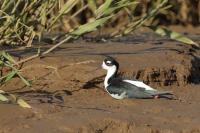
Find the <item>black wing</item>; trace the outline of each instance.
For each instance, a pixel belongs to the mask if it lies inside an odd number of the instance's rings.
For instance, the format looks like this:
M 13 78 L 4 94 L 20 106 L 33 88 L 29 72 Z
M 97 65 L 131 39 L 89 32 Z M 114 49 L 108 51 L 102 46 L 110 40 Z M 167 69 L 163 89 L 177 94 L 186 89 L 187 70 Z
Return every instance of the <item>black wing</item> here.
M 118 78 L 114 78 L 116 79 L 112 79 L 110 82 L 109 86 L 106 88 L 110 94 L 116 94 L 121 95 L 119 94 L 125 93 L 128 98 L 153 98 L 153 97 L 152 93 L 149 92 L 145 90 L 145 88 L 138 87 L 130 83 L 126 82 L 125 83 L 122 79 Z

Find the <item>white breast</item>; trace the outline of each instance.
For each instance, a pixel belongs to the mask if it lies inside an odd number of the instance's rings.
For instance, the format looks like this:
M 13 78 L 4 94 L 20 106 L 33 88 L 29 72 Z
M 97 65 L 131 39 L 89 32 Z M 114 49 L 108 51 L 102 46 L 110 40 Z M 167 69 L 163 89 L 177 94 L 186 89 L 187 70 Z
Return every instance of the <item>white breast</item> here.
M 127 82 L 139 87 L 144 88 L 147 90 L 152 90 L 156 91 L 156 90 L 149 86 L 140 81 L 126 80 L 122 80 L 125 82 Z
M 111 94 L 109 93 L 112 97 L 119 100 L 123 99 L 127 97 L 126 94 L 126 92 L 124 92 L 120 95 L 116 94 Z

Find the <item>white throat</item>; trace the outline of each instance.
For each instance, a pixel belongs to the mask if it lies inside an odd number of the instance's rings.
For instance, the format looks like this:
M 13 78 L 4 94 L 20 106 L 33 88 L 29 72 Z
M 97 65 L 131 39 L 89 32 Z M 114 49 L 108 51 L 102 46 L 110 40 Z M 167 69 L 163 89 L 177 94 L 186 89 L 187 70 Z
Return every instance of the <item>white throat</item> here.
M 104 81 L 104 87 L 107 88 L 109 84 L 108 85 L 108 81 L 110 78 L 111 77 L 114 75 L 117 70 L 117 67 L 116 66 L 112 66 L 111 68 L 110 66 L 108 70 L 107 68 L 107 74 Z

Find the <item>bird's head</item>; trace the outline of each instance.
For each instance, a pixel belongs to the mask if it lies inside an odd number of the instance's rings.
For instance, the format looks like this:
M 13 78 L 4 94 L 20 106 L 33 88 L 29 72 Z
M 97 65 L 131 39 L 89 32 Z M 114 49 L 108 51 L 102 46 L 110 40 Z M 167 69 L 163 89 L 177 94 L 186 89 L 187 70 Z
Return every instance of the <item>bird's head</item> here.
M 112 57 L 108 56 L 103 60 L 102 67 L 102 68 L 108 71 L 112 71 L 110 70 L 115 71 L 116 71 L 116 73 L 119 67 L 119 63 Z

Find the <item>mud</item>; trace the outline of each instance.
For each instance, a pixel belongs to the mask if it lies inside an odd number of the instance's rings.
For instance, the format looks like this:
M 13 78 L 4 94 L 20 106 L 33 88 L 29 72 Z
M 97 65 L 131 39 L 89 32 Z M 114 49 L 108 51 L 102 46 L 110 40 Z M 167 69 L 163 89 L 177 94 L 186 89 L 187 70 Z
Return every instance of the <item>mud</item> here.
M 199 49 L 166 39 L 162 40 L 151 34 L 148 35 L 152 38 L 145 38 L 144 41 L 140 40 L 136 41 L 129 39 L 129 41 L 115 41 L 99 42 L 82 39 L 77 42 L 67 43 L 56 49 L 54 52 L 43 58 L 33 60 L 24 64 L 22 72 L 27 78 L 32 80 L 32 87 L 27 87 L 16 78 L 0 88 L 25 99 L 32 107 L 32 109 L 23 109 L 16 105 L 4 103 L 0 103 L 0 133 L 32 133 L 39 132 L 62 133 L 131 133 L 136 132 L 159 133 L 179 132 L 180 133 L 196 133 L 200 132 L 200 120 L 199 116 L 200 112 L 200 93 L 199 89 L 200 75 L 200 54 Z M 106 54 L 114 57 L 120 62 L 120 71 L 118 75 L 129 78 L 135 78 L 141 80 L 157 89 L 170 90 L 175 94 L 176 100 L 158 99 L 134 99 L 116 100 L 110 97 L 103 88 L 103 82 L 106 72 L 101 69 L 101 64 Z M 38 44 L 33 48 L 23 50 L 17 49 L 8 51 L 17 57 L 24 58 L 38 52 L 37 51 Z M 45 45 L 40 49 L 43 51 L 52 45 Z M 196 37 L 196 42 L 200 42 Z

